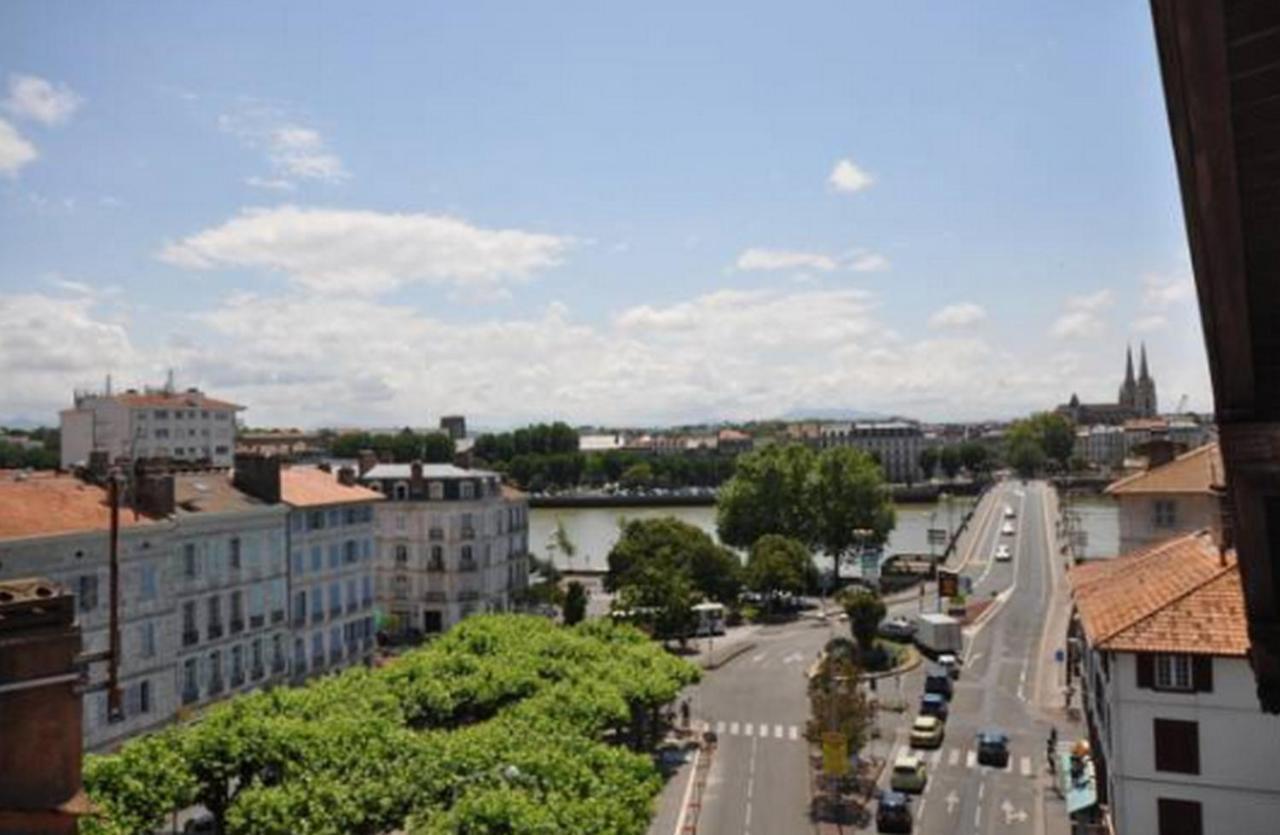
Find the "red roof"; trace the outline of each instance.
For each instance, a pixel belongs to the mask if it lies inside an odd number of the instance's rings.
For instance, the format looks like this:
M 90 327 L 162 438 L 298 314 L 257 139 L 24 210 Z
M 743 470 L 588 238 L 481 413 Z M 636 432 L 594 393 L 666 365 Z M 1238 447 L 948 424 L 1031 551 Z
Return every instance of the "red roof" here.
M 125 405 L 136 407 L 177 408 L 222 409 L 242 410 L 246 407 L 226 401 L 211 398 L 199 392 L 174 392 L 170 394 L 161 392 L 139 393 L 126 393 L 113 395 L 113 399 Z
M 68 534 L 108 529 L 110 524 L 110 509 L 105 488 L 84 482 L 72 476 L 46 473 L 27 474 L 14 471 L 0 471 L 0 539 L 11 539 Z M 136 517 L 132 511 L 122 508 L 118 521 L 122 528 L 152 523 L 148 517 Z
M 315 467 L 289 467 L 281 469 L 281 494 L 283 501 L 295 507 L 311 507 L 327 505 L 379 501 L 385 499 L 381 493 L 361 486 L 350 486 L 341 484 L 333 473 L 326 472 Z
M 1241 578 L 1233 551 L 1222 555 L 1209 533 L 1202 531 L 1168 540 L 1114 559 L 1091 562 L 1072 568 L 1068 575 L 1080 620 L 1091 646 L 1118 651 L 1245 656 L 1249 648 Z
M 1187 452 L 1162 465 L 1125 477 L 1109 485 L 1105 492 L 1111 495 L 1145 494 L 1152 493 L 1214 493 L 1225 485 L 1225 471 L 1217 442 L 1203 445 Z

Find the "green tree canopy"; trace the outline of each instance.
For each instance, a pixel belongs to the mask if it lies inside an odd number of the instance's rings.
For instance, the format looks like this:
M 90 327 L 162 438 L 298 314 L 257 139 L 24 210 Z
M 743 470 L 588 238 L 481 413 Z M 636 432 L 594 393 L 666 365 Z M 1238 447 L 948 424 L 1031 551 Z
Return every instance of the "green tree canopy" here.
M 939 454 L 937 449 L 932 446 L 926 446 L 920 450 L 918 458 L 918 463 L 926 480 L 932 479 L 939 462 Z
M 625 489 L 648 488 L 653 482 L 654 478 L 653 470 L 649 462 L 638 462 L 628 467 L 622 474 L 620 478 L 620 483 Z
M 816 466 L 816 457 L 812 451 L 800 445 L 768 447 L 739 457 L 732 478 L 721 487 L 717 503 L 717 527 L 721 541 L 733 547 L 748 548 L 764 534 L 780 534 L 811 544 L 816 540 L 813 510 L 810 504 L 810 494 Z
M 856 589 L 844 593 L 840 599 L 841 606 L 848 615 L 851 633 L 859 648 L 864 654 L 869 652 L 873 646 L 878 628 L 887 611 L 883 600 L 875 593 L 865 589 Z
M 687 579 L 693 591 L 713 600 L 728 603 L 735 602 L 741 587 L 741 562 L 733 552 L 719 545 L 703 530 L 673 517 L 630 520 L 623 525 L 620 537 L 608 555 L 608 572 L 605 578 L 605 586 L 610 592 L 653 581 L 654 573 L 646 570 L 653 566 L 660 573 L 679 575 Z
M 745 585 L 753 591 L 763 594 L 783 592 L 799 595 L 817 585 L 817 574 L 811 554 L 807 546 L 795 539 L 773 534 L 760 537 L 751 547 L 744 572 Z
M 942 447 L 939 453 L 939 463 L 942 470 L 948 479 L 955 479 L 959 472 L 962 464 L 960 453 L 956 446 L 952 445 L 947 445 Z
M 884 480 L 881 469 L 867 454 L 851 447 L 839 447 L 825 450 L 818 458 L 811 496 L 813 543 L 838 560 L 860 547 L 884 545 L 897 521 L 889 489 Z
M 585 618 L 587 605 L 587 597 L 586 590 L 582 583 L 577 581 L 570 581 L 567 586 L 563 610 L 564 623 L 571 626 L 580 622 Z
M 976 477 L 989 471 L 991 466 L 990 452 L 986 446 L 976 441 L 967 441 L 959 445 L 958 449 L 960 460 L 964 467 L 971 475 Z

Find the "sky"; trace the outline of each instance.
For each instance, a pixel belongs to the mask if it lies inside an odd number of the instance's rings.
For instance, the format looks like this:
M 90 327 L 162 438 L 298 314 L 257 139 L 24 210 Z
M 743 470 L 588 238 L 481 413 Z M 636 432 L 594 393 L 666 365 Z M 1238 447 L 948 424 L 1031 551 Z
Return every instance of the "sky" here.
M 0 6 L 0 403 L 0 422 L 53 422 L 75 389 L 159 385 L 171 368 L 177 382 L 244 405 L 249 425 L 433 425 L 442 414 L 465 413 L 472 424 L 499 427 L 557 418 L 580 424 L 639 425 L 765 418 L 812 409 L 848 409 L 942 421 L 1014 417 L 1066 401 L 1114 401 L 1127 345 L 1146 344 L 1163 407 L 1213 408 L 1148 5 L 1144 0 L 1073 3 L 653 2 L 638 4 L 468 2 L 121 4 L 6 3 Z

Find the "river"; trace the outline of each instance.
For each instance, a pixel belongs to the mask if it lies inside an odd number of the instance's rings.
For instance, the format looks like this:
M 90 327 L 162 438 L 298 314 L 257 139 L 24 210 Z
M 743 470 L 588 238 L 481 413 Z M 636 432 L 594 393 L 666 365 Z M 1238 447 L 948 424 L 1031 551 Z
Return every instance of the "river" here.
M 673 506 L 668 507 L 588 508 L 533 508 L 530 512 L 530 551 L 542 558 L 553 556 L 558 567 L 572 570 L 607 569 L 607 556 L 619 536 L 619 526 L 625 520 L 672 516 L 702 529 L 716 538 L 715 506 Z M 948 528 L 948 508 L 944 502 L 930 504 L 897 504 L 897 526 L 890 536 L 885 554 L 930 552 L 926 531 L 931 527 Z M 567 535 L 577 550 L 571 561 L 547 548 L 558 522 L 563 522 Z M 967 497 L 957 497 L 951 502 L 950 525 L 955 527 L 974 499 Z

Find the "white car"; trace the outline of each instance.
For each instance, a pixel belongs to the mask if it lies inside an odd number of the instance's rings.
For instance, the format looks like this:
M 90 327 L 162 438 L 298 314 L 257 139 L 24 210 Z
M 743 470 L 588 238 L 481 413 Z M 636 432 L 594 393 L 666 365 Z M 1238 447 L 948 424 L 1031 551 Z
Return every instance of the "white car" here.
M 1016 517 L 1016 513 L 1012 506 L 1006 505 L 1004 508 L 1004 517 L 1007 519 L 1011 519 Z
M 1015 532 L 1015 528 L 1013 524 L 1009 522 L 1006 522 L 1001 529 L 1001 533 L 1004 535 L 1013 535 Z
M 1000 544 L 995 551 L 994 559 L 999 562 L 1010 561 L 1012 557 L 1010 549 L 1007 544 Z

